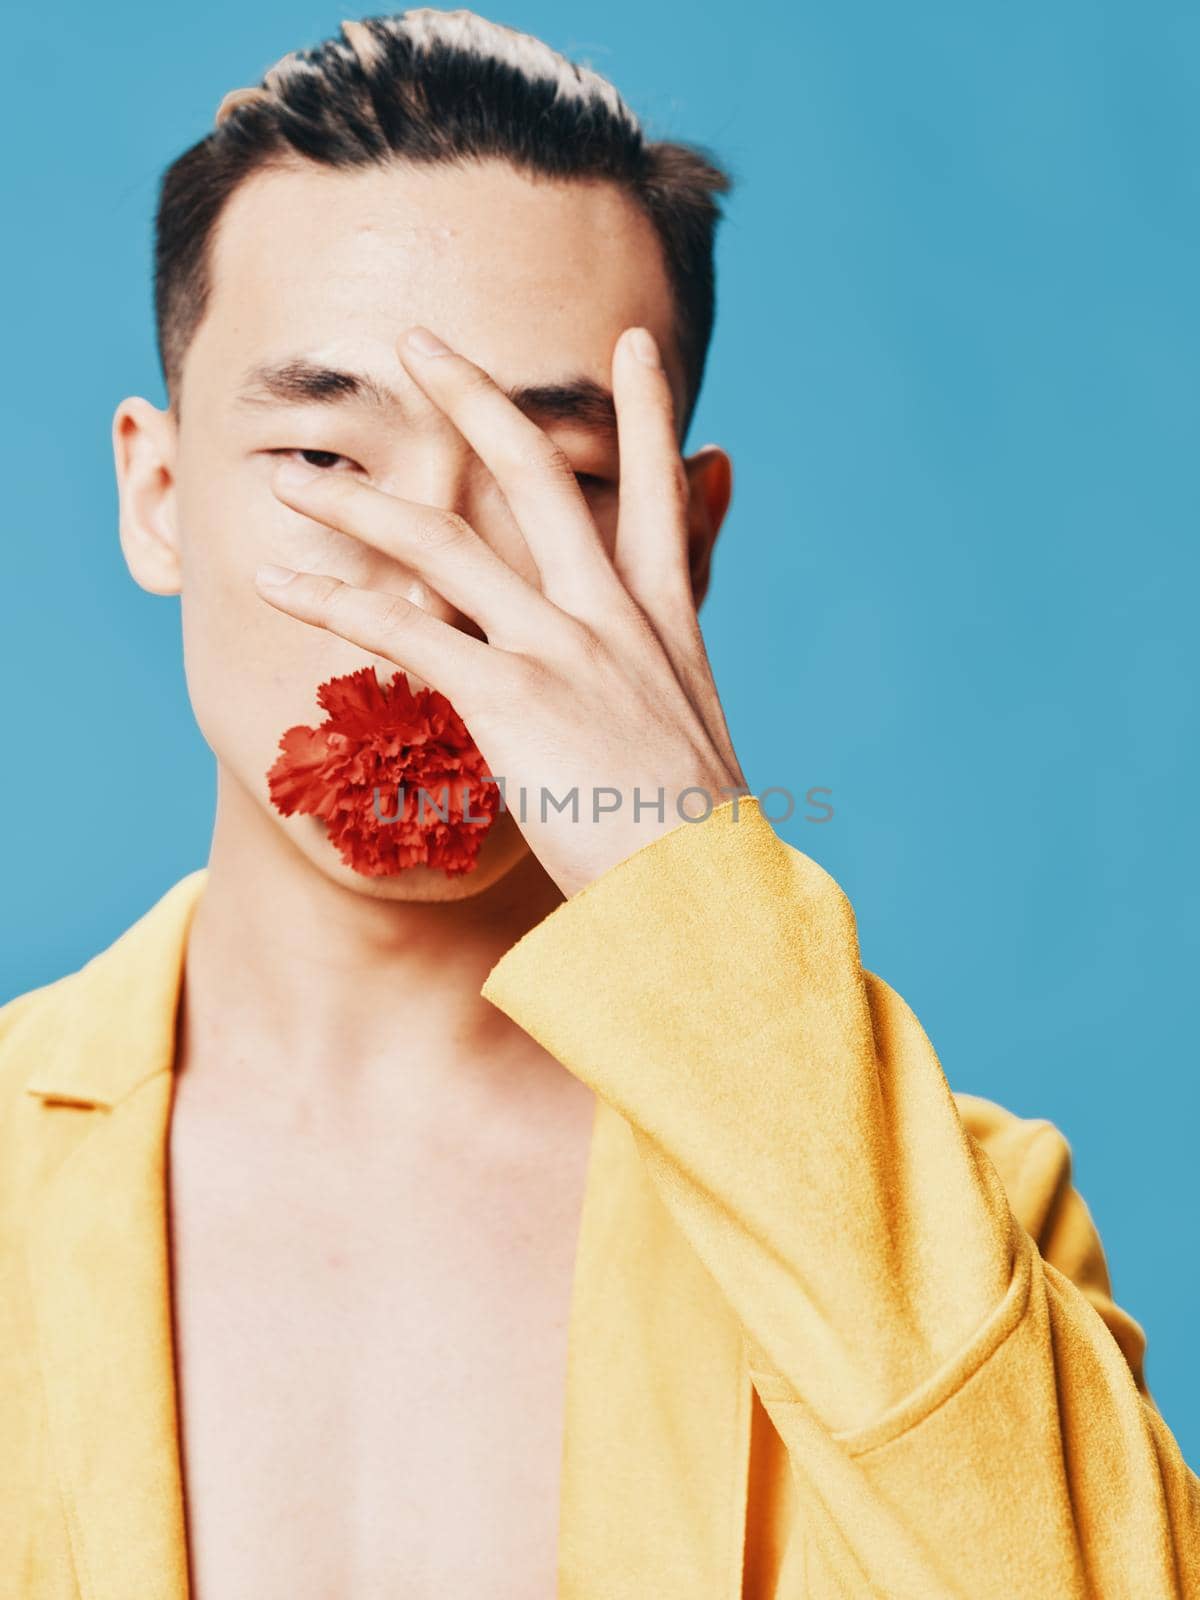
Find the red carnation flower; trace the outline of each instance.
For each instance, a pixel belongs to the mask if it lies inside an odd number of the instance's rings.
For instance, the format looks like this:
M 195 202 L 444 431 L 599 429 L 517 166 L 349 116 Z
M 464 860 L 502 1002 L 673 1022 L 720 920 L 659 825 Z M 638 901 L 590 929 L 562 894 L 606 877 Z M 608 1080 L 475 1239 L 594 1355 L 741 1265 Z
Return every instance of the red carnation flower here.
M 312 814 L 322 818 L 343 861 L 364 876 L 393 875 L 417 864 L 438 868 L 453 877 L 471 870 L 499 808 L 499 785 L 482 781 L 487 774 L 485 760 L 448 698 L 428 687 L 414 694 L 404 671 L 397 671 L 389 684 L 381 685 L 372 666 L 321 683 L 315 697 L 328 716 L 318 727 L 294 726 L 281 735 L 280 754 L 267 774 L 271 802 L 283 815 Z

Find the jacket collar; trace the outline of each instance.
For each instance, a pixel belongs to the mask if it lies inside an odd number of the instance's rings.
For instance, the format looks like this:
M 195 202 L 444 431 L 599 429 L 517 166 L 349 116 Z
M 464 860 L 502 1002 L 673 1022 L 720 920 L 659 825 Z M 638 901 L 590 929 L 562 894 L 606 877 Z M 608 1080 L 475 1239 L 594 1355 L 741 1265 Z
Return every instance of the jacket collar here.
M 26 1082 L 28 1092 L 50 1100 L 110 1110 L 148 1078 L 171 1068 L 174 1056 L 175 1018 L 190 919 L 207 878 L 207 868 L 199 868 L 182 878 L 109 946 L 63 980 L 53 1013 L 53 1031 L 38 1044 L 36 1068 Z M 28 1020 L 37 1026 L 36 1007 Z

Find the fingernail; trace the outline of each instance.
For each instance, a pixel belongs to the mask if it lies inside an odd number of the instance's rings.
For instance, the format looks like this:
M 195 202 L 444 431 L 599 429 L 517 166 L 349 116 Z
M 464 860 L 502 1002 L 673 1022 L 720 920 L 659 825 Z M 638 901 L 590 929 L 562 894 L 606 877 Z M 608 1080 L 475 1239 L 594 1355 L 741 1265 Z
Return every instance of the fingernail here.
M 256 582 L 268 586 L 282 585 L 288 583 L 297 575 L 295 570 L 272 564 L 264 564 L 257 569 L 255 576 Z
M 418 353 L 427 356 L 439 356 L 451 353 L 450 348 L 425 327 L 419 325 L 409 329 L 406 343 Z
M 655 367 L 661 367 L 661 363 L 657 343 L 647 328 L 635 327 L 627 336 L 633 352 L 642 363 Z

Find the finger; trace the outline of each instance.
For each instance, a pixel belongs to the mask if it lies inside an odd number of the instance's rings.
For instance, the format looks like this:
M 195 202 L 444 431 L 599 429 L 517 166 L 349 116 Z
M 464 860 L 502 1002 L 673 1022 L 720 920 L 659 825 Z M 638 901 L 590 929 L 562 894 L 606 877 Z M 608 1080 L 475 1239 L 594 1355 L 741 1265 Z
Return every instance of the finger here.
M 688 479 L 677 441 L 673 394 L 653 336 L 644 328 L 625 329 L 614 350 L 613 375 L 621 462 L 614 570 L 653 626 L 677 679 L 703 721 L 713 743 L 728 756 L 732 748 L 697 615 L 691 579 L 688 548 Z M 640 334 L 649 339 L 648 358 L 638 355 Z
M 646 328 L 628 328 L 618 340 L 613 355 L 613 386 L 618 418 L 620 473 L 614 568 L 626 588 L 650 618 L 675 635 L 695 615 L 688 556 L 688 479 L 677 441 L 674 399 L 653 335 Z
M 349 585 L 331 576 L 268 566 L 259 568 L 254 577 L 258 594 L 275 608 L 303 622 L 325 629 L 412 672 L 452 700 L 466 719 L 474 685 L 494 681 L 503 653 L 434 617 L 404 597 Z M 273 575 L 291 573 L 277 580 Z
M 277 497 L 301 513 L 357 539 L 413 569 L 459 611 L 473 618 L 491 641 L 505 648 L 543 633 L 552 619 L 553 605 L 481 539 L 469 524 L 455 513 L 386 493 L 347 474 L 311 473 L 290 461 L 276 468 L 271 485 Z
M 604 602 L 611 603 L 620 590 L 592 514 L 565 453 L 505 394 L 486 371 L 444 344 L 438 354 L 427 346 L 442 343 L 420 327 L 398 342 L 397 348 L 406 367 L 430 399 L 447 415 L 497 481 L 539 571 L 544 595 L 574 616 L 593 615 Z

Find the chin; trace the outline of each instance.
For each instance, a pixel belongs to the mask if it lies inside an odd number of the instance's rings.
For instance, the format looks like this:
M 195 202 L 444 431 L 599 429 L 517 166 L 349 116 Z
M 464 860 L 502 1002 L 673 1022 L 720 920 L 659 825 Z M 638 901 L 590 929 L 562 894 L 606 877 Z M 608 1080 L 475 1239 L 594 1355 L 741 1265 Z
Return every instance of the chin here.
M 347 865 L 330 842 L 324 824 L 316 817 L 302 816 L 286 819 L 284 824 L 291 838 L 307 859 L 338 884 L 366 897 L 389 901 L 445 903 L 473 898 L 492 887 L 530 854 L 528 846 L 511 813 L 503 812 L 493 822 L 470 871 L 451 876 L 439 869 L 415 865 L 385 876 L 365 876 Z

